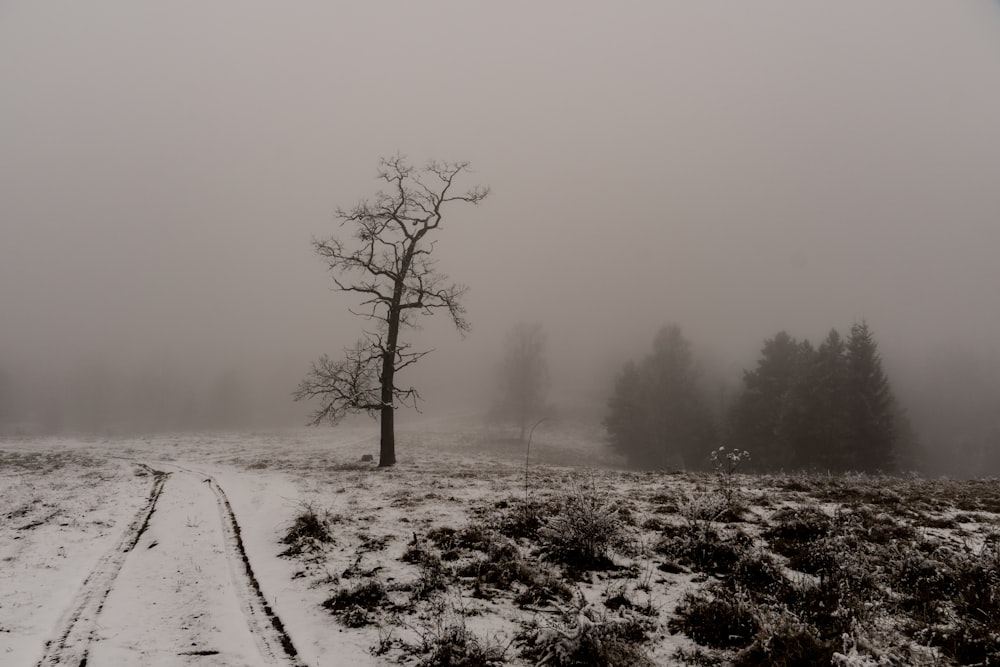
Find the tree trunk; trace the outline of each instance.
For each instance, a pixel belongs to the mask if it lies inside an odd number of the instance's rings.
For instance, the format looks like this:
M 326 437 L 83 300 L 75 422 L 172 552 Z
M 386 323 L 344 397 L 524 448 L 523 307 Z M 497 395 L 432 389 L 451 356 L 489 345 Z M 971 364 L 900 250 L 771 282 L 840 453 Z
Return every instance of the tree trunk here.
M 406 277 L 409 273 L 413 255 L 418 241 L 426 229 L 415 235 L 404 252 L 399 271 L 394 283 L 392 302 L 390 303 L 387 315 L 387 334 L 382 366 L 381 383 L 381 398 L 382 406 L 380 410 L 381 423 L 380 454 L 379 467 L 388 467 L 396 464 L 394 433 L 394 405 L 395 393 L 394 376 L 401 315 L 401 305 Z
M 394 432 L 394 400 L 395 396 L 394 376 L 401 312 L 399 305 L 402 297 L 403 285 L 402 279 L 398 279 L 394 286 L 394 295 L 387 314 L 387 337 L 382 362 L 381 385 L 381 405 L 380 413 L 381 427 L 379 468 L 392 466 L 396 463 Z M 412 249 L 405 254 L 400 275 L 407 275 L 412 255 Z
M 379 467 L 388 467 L 394 465 L 396 461 L 394 442 L 394 409 L 390 404 L 382 407 L 380 415 L 381 427 L 380 452 Z
M 394 465 L 396 461 L 394 435 L 394 370 L 395 344 L 398 331 L 398 314 L 395 318 L 390 317 L 388 342 L 387 349 L 383 356 L 381 380 L 381 394 L 380 423 L 381 427 L 379 467 L 386 467 Z

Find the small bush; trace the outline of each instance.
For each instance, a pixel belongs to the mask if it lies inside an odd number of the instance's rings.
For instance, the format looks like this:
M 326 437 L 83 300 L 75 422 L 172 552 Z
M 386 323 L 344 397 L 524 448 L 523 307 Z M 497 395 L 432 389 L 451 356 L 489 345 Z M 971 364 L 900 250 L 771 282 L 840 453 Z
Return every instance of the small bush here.
M 509 541 L 498 541 L 493 544 L 485 557 L 473 559 L 458 569 L 458 576 L 475 578 L 477 594 L 484 595 L 479 586 L 486 585 L 502 590 L 510 590 L 518 583 L 525 589 L 514 597 L 514 602 L 520 605 L 543 604 L 559 600 L 567 600 L 572 598 L 572 589 L 560 578 L 538 563 L 525 560 L 516 545 Z
M 803 580 L 799 585 L 790 587 L 782 600 L 800 619 L 813 625 L 822 640 L 833 640 L 859 627 L 871 627 L 883 600 L 883 594 L 872 565 L 864 556 L 853 549 L 846 547 L 835 539 L 829 538 L 816 549 L 827 556 L 829 565 L 818 571 L 819 581 L 817 585 Z
M 659 612 L 658 608 L 653 605 L 651 597 L 647 598 L 646 602 L 642 604 L 638 604 L 634 602 L 629 590 L 629 586 L 625 583 L 610 586 L 605 590 L 603 603 L 606 608 L 612 611 L 623 611 L 634 612 L 641 615 L 651 617 L 657 617 Z
M 682 632 L 700 644 L 714 648 L 728 649 L 745 647 L 752 643 L 760 628 L 760 622 L 750 601 L 741 594 L 716 586 L 707 591 L 699 591 L 687 594 L 678 607 L 675 618 L 670 621 L 669 627 L 673 630 Z
M 527 539 L 534 540 L 538 538 L 538 532 L 542 525 L 542 508 L 535 503 L 514 502 L 495 518 L 497 531 L 501 534 L 514 539 Z
M 955 619 L 948 626 L 936 626 L 926 631 L 931 644 L 941 648 L 944 653 L 962 664 L 1000 664 L 1000 540 L 994 535 L 988 537 L 983 547 L 977 552 L 970 549 L 950 552 L 947 559 L 953 574 L 954 591 L 951 600 Z
M 348 627 L 361 627 L 372 623 L 371 613 L 378 609 L 387 599 L 385 587 L 380 581 L 373 579 L 348 588 L 341 588 L 322 604 L 324 608 L 334 613 L 341 622 Z
M 727 452 L 723 446 L 711 452 L 710 459 L 715 473 L 718 491 L 724 502 L 723 514 L 726 520 L 733 521 L 738 520 L 740 516 L 746 509 L 746 501 L 739 486 L 739 477 L 737 473 L 741 465 L 750 460 L 750 453 L 745 450 L 734 449 Z
M 457 546 L 457 537 L 458 531 L 454 528 L 447 526 L 441 526 L 431 530 L 426 534 L 427 539 L 440 549 L 448 549 Z
M 986 623 L 991 623 L 1000 632 L 1000 537 L 994 534 L 986 540 L 984 545 L 979 552 L 968 550 L 957 552 L 951 562 L 955 570 L 955 609 L 959 615 Z
M 530 581 L 530 568 L 524 563 L 516 546 L 508 542 L 494 545 L 485 557 L 476 558 L 460 567 L 458 571 L 459 576 L 476 578 L 478 583 L 491 585 L 500 588 L 508 588 L 515 582 L 521 582 Z
M 500 645 L 499 642 L 486 640 L 477 636 L 466 628 L 463 623 L 446 626 L 437 636 L 425 641 L 424 651 L 426 655 L 417 663 L 421 667 L 486 667 L 505 664 L 506 647 Z
M 610 551 L 627 548 L 627 536 L 619 519 L 619 508 L 603 493 L 578 487 L 563 497 L 558 512 L 539 531 L 539 536 L 542 541 L 542 553 L 551 560 L 579 569 L 596 569 L 611 566 Z
M 510 644 L 502 645 L 496 636 L 491 639 L 479 637 L 466 627 L 464 609 L 455 607 L 453 601 L 437 597 L 418 624 L 410 627 L 421 637 L 418 645 L 403 644 L 406 653 L 423 655 L 417 664 L 421 667 L 488 667 L 504 664 L 505 656 Z
M 728 510 L 728 505 L 725 498 L 721 495 L 712 493 L 701 493 L 689 497 L 680 504 L 677 511 L 689 524 L 704 523 L 709 523 L 722 520 L 726 517 Z
M 947 557 L 943 559 L 934 554 L 925 554 L 917 550 L 907 549 L 895 564 L 892 580 L 892 587 L 901 596 L 901 607 L 921 621 L 934 622 L 941 619 L 945 602 L 953 597 L 956 587 L 955 571 L 946 563 Z
M 431 553 L 426 547 L 424 542 L 414 533 L 413 538 L 407 545 L 400 559 L 403 562 L 414 564 L 419 564 L 425 557 Z
M 820 509 L 806 506 L 779 510 L 770 518 L 774 525 L 762 534 L 769 542 L 773 551 L 790 558 L 789 567 L 809 572 L 800 565 L 806 562 L 811 543 L 830 535 L 833 520 Z
M 725 584 L 734 590 L 738 588 L 746 591 L 748 595 L 756 601 L 767 601 L 779 599 L 787 594 L 790 585 L 783 572 L 772 556 L 760 550 L 747 550 L 740 553 L 739 558 L 733 566 L 729 577 L 725 578 Z
M 420 573 L 411 590 L 412 598 L 416 600 L 426 599 L 435 594 L 446 590 L 452 581 L 453 576 L 444 566 L 440 557 L 434 554 L 426 553 L 420 562 Z
M 622 613 L 611 615 L 604 613 L 591 606 L 587 606 L 564 618 L 562 622 L 532 629 L 525 633 L 522 657 L 535 664 L 551 667 L 654 667 L 644 648 L 653 625 L 648 619 Z
M 495 533 L 488 527 L 479 523 L 470 523 L 459 533 L 456 547 L 471 550 L 488 551 L 495 538 Z
M 817 667 L 830 665 L 834 650 L 833 643 L 821 640 L 813 628 L 792 618 L 785 617 L 780 619 L 776 627 L 764 630 L 753 644 L 738 655 L 732 664 L 736 667 Z
M 837 518 L 841 530 L 871 544 L 888 545 L 901 540 L 911 541 L 916 539 L 918 532 L 910 525 L 897 521 L 887 513 L 874 511 L 867 506 L 861 506 L 839 514 Z
M 494 533 L 487 526 L 477 523 L 470 523 L 460 531 L 450 527 L 439 527 L 427 532 L 427 539 L 443 551 L 464 550 L 476 550 L 486 552 L 494 538 Z
M 752 539 L 740 532 L 730 537 L 724 538 L 713 528 L 705 523 L 695 523 L 688 526 L 676 527 L 666 531 L 655 549 L 681 565 L 689 567 L 696 571 L 723 576 L 729 575 L 740 560 L 752 546 Z
M 574 591 L 561 577 L 547 569 L 542 567 L 533 571 L 531 580 L 527 582 L 525 589 L 514 598 L 514 602 L 520 606 L 553 604 L 557 602 L 567 602 L 573 598 Z
M 312 504 L 305 504 L 294 518 L 280 541 L 283 545 L 288 545 L 286 549 L 278 555 L 285 557 L 294 556 L 319 550 L 322 545 L 333 543 L 334 539 L 330 531 L 330 526 L 333 520 L 328 511 L 318 512 Z
M 1000 664 L 1000 632 L 984 624 L 972 622 L 956 626 L 945 626 L 937 628 L 930 634 L 931 643 L 941 649 L 943 653 L 963 665 L 989 665 Z

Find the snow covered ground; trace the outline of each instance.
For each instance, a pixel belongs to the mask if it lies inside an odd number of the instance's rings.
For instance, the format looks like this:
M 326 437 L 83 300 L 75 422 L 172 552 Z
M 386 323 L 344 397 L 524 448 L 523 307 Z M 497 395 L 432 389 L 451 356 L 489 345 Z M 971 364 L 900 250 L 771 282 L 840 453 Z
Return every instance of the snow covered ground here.
M 919 542 L 932 560 L 947 548 L 956 554 L 948 566 L 990 557 L 1000 525 L 1000 493 L 995 482 L 969 483 L 805 477 L 739 477 L 740 517 L 721 517 L 718 477 L 689 474 L 640 474 L 597 469 L 612 464 L 593 425 L 561 424 L 537 432 L 526 482 L 523 449 L 472 419 L 454 418 L 405 427 L 398 435 L 399 465 L 382 471 L 360 458 L 377 452 L 377 428 L 365 426 L 249 434 L 192 434 L 137 438 L 0 440 L 0 665 L 64 664 L 114 665 L 310 665 L 446 664 L 438 648 L 459 644 L 496 664 L 560 664 L 559 651 L 575 650 L 594 626 L 611 646 L 627 622 L 642 656 L 656 664 L 695 664 L 712 659 L 726 661 L 754 650 L 769 626 L 783 632 L 786 615 L 809 628 L 828 657 L 835 650 L 858 665 L 879 658 L 957 664 L 954 645 L 939 646 L 913 629 L 912 597 L 901 597 L 905 566 L 884 562 L 888 594 L 871 593 L 879 634 L 852 616 L 848 641 L 825 634 L 844 614 L 820 620 L 794 605 L 823 578 L 779 548 L 791 514 L 810 507 L 824 531 L 816 544 L 846 544 L 864 529 L 878 549 L 858 548 L 859 557 L 884 558 Z M 741 564 L 777 563 L 786 593 L 754 594 L 749 580 L 739 586 L 760 627 L 744 640 L 719 647 L 676 619 L 704 591 L 721 600 Z M 576 495 L 592 513 L 607 512 L 617 527 L 606 562 L 576 569 L 559 560 L 550 537 L 517 534 L 517 511 L 531 507 L 550 534 Z M 332 539 L 300 543 L 294 552 L 282 541 L 297 517 L 318 516 Z M 941 618 L 919 617 L 943 632 L 962 615 L 958 601 Z M 369 588 L 379 594 L 372 606 L 341 602 Z M 697 535 L 729 549 L 701 557 Z

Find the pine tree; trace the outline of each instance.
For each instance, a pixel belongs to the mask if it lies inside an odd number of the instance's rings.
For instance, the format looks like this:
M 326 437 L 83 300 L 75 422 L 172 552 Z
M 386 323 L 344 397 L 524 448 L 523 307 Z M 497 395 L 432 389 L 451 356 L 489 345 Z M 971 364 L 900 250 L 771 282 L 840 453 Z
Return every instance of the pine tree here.
M 653 460 L 654 447 L 647 437 L 649 430 L 644 422 L 647 418 L 646 402 L 640 373 L 635 363 L 629 360 L 616 380 L 614 393 L 609 401 L 609 413 L 603 422 L 608 432 L 612 449 L 626 457 L 633 466 L 644 468 L 656 467 Z
M 792 467 L 802 469 L 843 470 L 848 467 L 846 449 L 846 428 L 848 417 L 846 406 L 847 386 L 846 345 L 836 330 L 831 330 L 826 338 L 804 363 L 799 379 L 790 393 L 789 402 L 797 407 L 795 438 L 788 444 L 791 448 Z
M 819 400 L 819 388 L 815 385 L 812 375 L 816 362 L 817 352 L 809 341 L 804 340 L 798 344 L 797 355 L 791 368 L 789 382 L 781 398 L 774 440 L 774 448 L 777 460 L 781 468 L 806 469 L 813 467 L 812 452 L 817 435 L 816 413 Z
M 847 344 L 846 362 L 847 374 L 847 462 L 850 467 L 867 472 L 888 472 L 895 469 L 895 448 L 897 433 L 895 422 L 896 406 L 888 378 L 883 369 L 874 337 L 866 322 L 853 324 Z
M 783 331 L 765 341 L 756 368 L 744 373 L 743 392 L 732 407 L 730 418 L 733 446 L 750 451 L 754 467 L 761 469 L 773 469 L 788 466 L 791 462 L 788 449 L 781 440 L 780 428 L 783 415 L 789 412 L 789 394 L 795 385 L 803 364 L 803 346 Z
M 615 392 L 609 402 L 609 413 L 605 421 L 613 448 L 625 455 L 630 465 L 642 468 L 694 468 L 704 465 L 714 442 L 714 429 L 710 415 L 698 386 L 698 374 L 694 365 L 689 343 L 675 325 L 660 330 L 655 339 L 653 352 L 639 367 L 629 362 L 616 382 Z

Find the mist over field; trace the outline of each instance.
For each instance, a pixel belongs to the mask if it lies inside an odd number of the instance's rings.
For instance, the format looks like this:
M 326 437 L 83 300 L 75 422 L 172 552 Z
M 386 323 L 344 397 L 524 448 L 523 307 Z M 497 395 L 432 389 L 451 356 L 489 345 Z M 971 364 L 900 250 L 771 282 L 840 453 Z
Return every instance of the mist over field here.
M 629 3 L 296 3 L 243 2 L 146 4 L 107 1 L 64 5 L 6 1 L 0 12 L 0 432 L 156 430 L 303 424 L 309 407 L 290 399 L 311 360 L 354 343 L 365 324 L 347 312 L 357 300 L 337 292 L 309 242 L 351 232 L 338 226 L 333 212 L 376 194 L 378 158 L 402 154 L 419 166 L 428 158 L 470 161 L 462 186 L 491 186 L 483 205 L 447 212 L 435 252 L 441 270 L 471 289 L 464 300 L 473 329 L 464 340 L 441 318 L 424 319 L 407 340 L 435 351 L 400 378 L 421 388 L 425 415 L 486 410 L 507 332 L 520 321 L 542 324 L 552 385 L 547 398 L 560 410 L 600 421 L 621 364 L 647 354 L 659 327 L 677 323 L 692 343 L 705 391 L 723 404 L 733 396 L 766 340 L 781 331 L 815 343 L 864 319 L 872 329 L 895 392 L 929 455 L 929 471 L 977 475 L 984 452 L 1000 450 L 1000 309 L 997 305 L 1000 235 L 1000 6 L 996 3 L 891 2 Z

